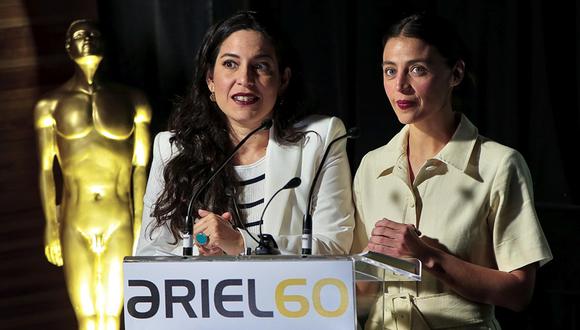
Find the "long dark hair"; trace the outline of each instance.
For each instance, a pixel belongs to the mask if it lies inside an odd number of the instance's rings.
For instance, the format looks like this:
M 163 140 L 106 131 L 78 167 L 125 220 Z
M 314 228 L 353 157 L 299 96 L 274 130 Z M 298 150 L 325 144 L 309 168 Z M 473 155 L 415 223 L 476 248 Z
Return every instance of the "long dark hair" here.
M 173 135 L 169 140 L 180 152 L 166 164 L 163 175 L 165 186 L 154 207 L 152 214 L 157 220 L 153 229 L 168 224 L 175 239 L 174 245 L 181 236 L 189 199 L 212 174 L 223 160 L 230 154 L 234 146 L 230 138 L 226 117 L 214 102 L 210 102 L 210 94 L 206 81 L 207 73 L 213 70 L 221 45 L 225 39 L 233 33 L 240 30 L 251 30 L 259 32 L 273 45 L 279 65 L 278 70 L 282 73 L 287 68 L 291 68 L 292 78 L 283 95 L 279 96 L 272 114 L 274 132 L 278 141 L 285 143 L 297 142 L 301 136 L 293 129 L 293 125 L 307 114 L 308 109 L 303 101 L 303 94 L 300 70 L 296 62 L 297 58 L 282 34 L 267 18 L 255 12 L 246 11 L 238 13 L 214 25 L 208 30 L 196 55 L 192 86 L 189 92 L 172 114 L 169 121 L 169 128 Z M 232 165 L 228 164 L 193 205 L 193 210 L 204 208 L 219 214 L 227 211 L 233 212 L 233 198 L 237 197 L 236 187 L 238 179 Z
M 469 50 L 463 41 L 455 27 L 447 20 L 440 16 L 427 12 L 421 12 L 412 14 L 401 19 L 390 27 L 384 35 L 382 42 L 383 50 L 389 39 L 400 36 L 419 39 L 436 48 L 439 53 L 444 58 L 446 63 L 449 68 L 453 68 L 457 62 L 461 60 L 465 63 L 464 76 L 463 82 L 454 88 L 453 99 L 453 108 L 465 111 L 469 110 L 467 105 L 468 101 L 475 91 L 475 76 L 470 67 L 471 62 L 471 58 Z

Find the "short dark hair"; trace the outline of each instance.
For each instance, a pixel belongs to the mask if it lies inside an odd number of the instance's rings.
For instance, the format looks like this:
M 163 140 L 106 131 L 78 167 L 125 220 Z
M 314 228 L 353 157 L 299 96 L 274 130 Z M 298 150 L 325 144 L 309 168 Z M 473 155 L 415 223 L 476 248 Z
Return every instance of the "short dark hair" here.
M 449 67 L 453 67 L 458 60 L 468 62 L 468 52 L 466 47 L 454 26 L 447 20 L 439 16 L 425 12 L 408 15 L 391 26 L 383 37 L 383 49 L 390 38 L 401 36 L 420 39 L 430 45 L 436 48 L 446 61 Z
M 101 30 L 100 29 L 98 22 L 93 20 L 87 19 L 80 19 L 73 21 L 69 26 L 66 33 L 66 35 L 67 41 L 71 36 L 71 32 L 75 29 L 77 25 L 88 25 L 92 27 L 97 30 Z

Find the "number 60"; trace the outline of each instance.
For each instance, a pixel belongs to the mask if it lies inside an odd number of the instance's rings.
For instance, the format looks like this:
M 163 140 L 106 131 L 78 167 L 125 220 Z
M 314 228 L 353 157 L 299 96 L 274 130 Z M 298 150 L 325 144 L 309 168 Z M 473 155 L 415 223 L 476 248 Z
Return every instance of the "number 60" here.
M 344 282 L 334 278 L 325 278 L 316 282 L 312 291 L 312 297 L 314 308 L 318 314 L 324 317 L 338 317 L 346 312 L 348 305 L 348 291 Z M 276 287 L 275 298 L 278 311 L 283 315 L 290 318 L 297 318 L 305 316 L 308 313 L 310 304 L 307 298 L 301 295 L 285 295 L 286 287 L 299 285 L 306 286 L 306 279 L 302 278 L 295 278 L 281 281 Z M 328 310 L 322 305 L 320 296 L 322 288 L 328 285 L 334 286 L 339 290 L 340 298 L 340 304 L 336 310 Z M 285 304 L 289 302 L 296 302 L 300 307 L 295 311 L 289 310 Z

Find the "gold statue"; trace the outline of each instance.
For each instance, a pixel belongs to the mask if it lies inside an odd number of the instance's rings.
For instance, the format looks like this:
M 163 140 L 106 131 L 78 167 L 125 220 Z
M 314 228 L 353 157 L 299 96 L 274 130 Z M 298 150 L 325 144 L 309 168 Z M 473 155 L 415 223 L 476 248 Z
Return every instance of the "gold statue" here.
M 79 329 L 119 329 L 120 314 L 122 307 L 122 257 L 132 254 L 134 242 L 140 233 L 143 198 L 147 176 L 146 169 L 149 159 L 150 139 L 148 127 L 151 119 L 151 110 L 143 94 L 127 87 L 113 84 L 100 84 L 94 77 L 102 58 L 102 40 L 96 22 L 81 20 L 72 23 L 67 31 L 66 49 L 76 68 L 74 76 L 63 85 L 40 100 L 35 107 L 35 126 L 38 136 L 38 144 L 40 155 L 40 187 L 43 209 L 46 220 L 45 237 L 45 253 L 48 261 L 57 266 L 63 265 L 69 294 L 79 323 Z M 55 156 L 61 169 L 63 180 L 62 202 L 57 206 L 53 164 Z

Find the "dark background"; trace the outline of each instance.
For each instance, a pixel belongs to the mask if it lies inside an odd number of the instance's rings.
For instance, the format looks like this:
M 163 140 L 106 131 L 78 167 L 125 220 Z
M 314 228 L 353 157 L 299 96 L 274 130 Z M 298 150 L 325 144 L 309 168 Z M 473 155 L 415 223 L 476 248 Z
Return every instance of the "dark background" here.
M 42 253 L 43 222 L 36 181 L 37 158 L 33 149 L 32 107 L 39 95 L 61 84 L 72 75 L 72 64 L 66 57 L 63 45 L 66 28 L 75 18 L 90 17 L 100 21 L 107 45 L 106 55 L 100 74 L 109 79 L 139 88 L 147 94 L 153 109 L 152 135 L 165 129 L 173 101 L 186 92 L 192 71 L 193 56 L 204 33 L 210 25 L 241 9 L 265 11 L 274 16 L 288 33 L 299 52 L 308 88 L 316 99 L 318 112 L 340 117 L 348 127 L 358 126 L 362 133 L 360 139 L 349 142 L 349 153 L 353 174 L 365 153 L 386 143 L 401 127 L 388 104 L 382 85 L 381 64 L 381 37 L 386 27 L 403 12 L 427 9 L 447 18 L 455 24 L 472 53 L 471 69 L 478 87 L 464 110 L 482 134 L 520 151 L 527 161 L 533 177 L 537 210 L 556 259 L 539 270 L 536 290 L 532 304 L 521 314 L 498 309 L 498 317 L 504 329 L 576 329 L 580 313 L 576 238 L 580 230 L 580 206 L 576 156 L 580 121 L 579 66 L 580 6 L 574 2 L 545 1 L 453 0 L 441 1 L 303 0 L 242 1 L 220 0 L 86 0 L 78 1 L 2 0 L 0 18 L 0 107 L 0 146 L 3 153 L 0 164 L 0 215 L 3 223 L 0 232 L 0 329 L 30 329 L 40 326 L 50 329 L 75 329 L 75 321 L 67 299 L 62 270 L 47 263 Z M 19 33 L 35 47 L 25 46 L 16 39 Z M 32 65 L 21 62 L 32 55 L 38 60 Z M 15 16 L 27 22 L 15 24 Z

